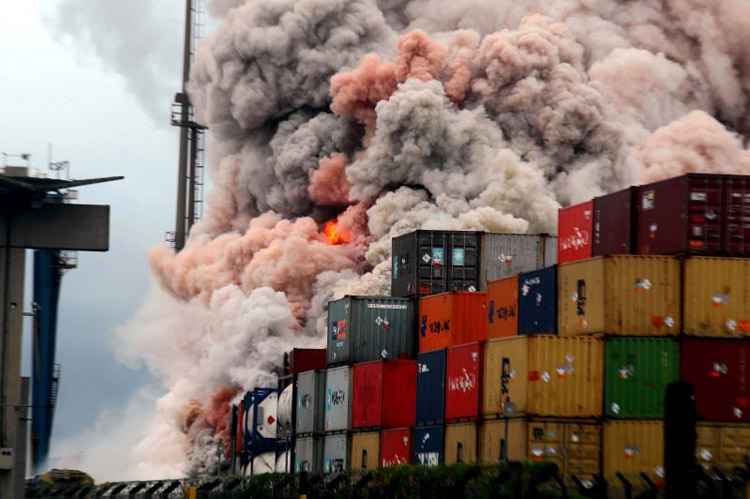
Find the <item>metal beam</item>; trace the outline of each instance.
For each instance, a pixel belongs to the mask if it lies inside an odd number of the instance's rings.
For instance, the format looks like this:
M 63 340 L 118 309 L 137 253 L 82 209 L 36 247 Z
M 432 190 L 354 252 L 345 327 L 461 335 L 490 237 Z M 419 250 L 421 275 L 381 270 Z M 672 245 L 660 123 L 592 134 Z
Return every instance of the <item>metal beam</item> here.
M 95 251 L 109 251 L 109 219 L 110 207 L 106 205 L 44 204 L 40 207 L 20 207 L 4 215 L 0 209 L 0 245 L 12 248 L 50 249 Z

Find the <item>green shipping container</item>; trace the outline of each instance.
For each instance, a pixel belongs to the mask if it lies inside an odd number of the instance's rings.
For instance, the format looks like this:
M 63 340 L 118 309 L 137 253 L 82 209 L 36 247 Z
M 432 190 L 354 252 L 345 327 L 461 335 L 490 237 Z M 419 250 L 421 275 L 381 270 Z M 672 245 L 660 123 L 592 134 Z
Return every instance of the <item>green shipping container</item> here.
M 341 365 L 378 360 L 382 358 L 415 358 L 417 347 L 416 311 L 414 299 L 400 298 L 384 296 L 348 296 L 328 303 L 327 338 L 327 366 Z
M 664 394 L 667 384 L 677 380 L 679 376 L 679 349 L 677 341 L 671 338 L 638 337 L 607 338 L 605 349 L 605 410 L 607 417 L 625 419 L 662 418 L 664 409 Z

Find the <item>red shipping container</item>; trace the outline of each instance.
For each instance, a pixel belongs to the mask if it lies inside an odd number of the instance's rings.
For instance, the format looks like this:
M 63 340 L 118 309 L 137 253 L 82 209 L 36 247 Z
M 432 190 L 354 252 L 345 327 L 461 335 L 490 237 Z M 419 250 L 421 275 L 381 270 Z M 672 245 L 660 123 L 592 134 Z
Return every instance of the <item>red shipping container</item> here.
M 592 257 L 592 241 L 594 210 L 594 200 L 564 208 L 559 210 L 558 219 L 558 263 L 570 262 Z
M 427 352 L 476 341 L 486 341 L 488 331 L 487 306 L 486 292 L 453 292 L 439 294 L 421 298 L 419 302 L 419 352 Z
M 482 344 L 478 342 L 451 347 L 447 351 L 445 414 L 445 418 L 447 422 L 463 419 L 476 419 L 480 413 L 482 392 L 481 387 L 482 363 L 483 351 Z
M 326 349 L 310 349 L 294 348 L 289 354 L 289 372 L 292 374 L 296 374 L 311 370 L 326 369 Z
M 399 360 L 377 361 L 361 363 L 353 365 L 352 400 L 352 428 L 393 428 L 414 426 L 416 419 L 416 360 Z
M 602 256 L 620 254 L 631 254 L 636 252 L 638 187 L 629 188 L 593 199 L 594 204 L 592 256 Z
M 408 464 L 410 463 L 412 446 L 412 434 L 410 428 L 398 428 L 396 429 L 384 430 L 381 434 L 381 442 L 380 446 L 381 458 L 381 467 L 385 467 Z
M 681 347 L 681 373 L 682 379 L 694 385 L 697 414 L 700 420 L 726 422 L 743 422 L 750 421 L 750 370 L 748 364 L 750 360 L 750 342 L 732 339 L 710 339 L 684 338 Z

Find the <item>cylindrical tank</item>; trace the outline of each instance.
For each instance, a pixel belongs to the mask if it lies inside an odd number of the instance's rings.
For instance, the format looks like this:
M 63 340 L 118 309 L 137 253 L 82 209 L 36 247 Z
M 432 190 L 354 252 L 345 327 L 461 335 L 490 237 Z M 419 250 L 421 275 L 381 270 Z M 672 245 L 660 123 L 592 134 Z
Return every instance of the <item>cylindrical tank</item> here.
M 252 474 L 257 475 L 269 473 L 273 473 L 275 470 L 276 462 L 276 458 L 275 453 L 269 452 L 267 453 L 263 453 L 258 455 L 253 458 L 252 467 Z
M 293 384 L 289 384 L 281 393 L 278 398 L 277 421 L 277 431 L 280 438 L 285 437 L 291 434 L 292 426 L 293 388 Z
M 280 454 L 276 459 L 276 470 L 275 468 L 276 473 L 288 473 L 291 468 L 291 455 L 290 451 L 285 451 Z

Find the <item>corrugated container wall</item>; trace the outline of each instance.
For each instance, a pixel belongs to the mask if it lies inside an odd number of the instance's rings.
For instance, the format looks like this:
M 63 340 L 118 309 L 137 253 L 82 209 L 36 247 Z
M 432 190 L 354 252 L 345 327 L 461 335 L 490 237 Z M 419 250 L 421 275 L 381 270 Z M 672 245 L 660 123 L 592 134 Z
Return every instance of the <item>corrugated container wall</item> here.
M 278 398 L 277 421 L 277 436 L 281 439 L 287 439 L 291 437 L 292 433 L 292 427 L 293 423 L 292 419 L 294 398 L 294 384 L 290 384 L 283 389 Z
M 480 289 L 480 269 L 481 233 L 466 231 L 431 231 L 420 230 L 392 239 L 392 250 L 391 295 L 404 297 L 464 290 L 475 291 Z
M 536 419 L 528 423 L 528 458 L 533 461 L 548 461 L 556 463 L 562 475 L 568 478 L 574 475 L 581 478 L 589 478 L 595 474 L 599 474 L 601 469 L 600 458 L 601 440 L 601 425 L 592 421 L 569 421 L 550 418 L 546 419 Z
M 350 428 L 351 408 L 351 368 L 346 366 L 326 370 L 326 384 L 324 420 L 324 431 L 328 432 L 348 430 Z
M 554 265 L 557 261 L 557 237 L 548 235 L 504 234 L 484 233 L 482 237 L 480 275 L 480 289 L 485 289 L 488 282 Z
M 482 393 L 481 389 L 482 375 L 483 347 L 481 343 L 476 342 L 452 347 L 447 350 L 445 417 L 446 421 L 453 421 L 461 419 L 477 419 L 481 412 L 481 405 Z
M 558 221 L 558 263 L 570 262 L 591 257 L 592 253 L 592 241 L 594 205 L 593 200 L 558 210 Z
M 391 361 L 379 361 L 356 364 L 353 367 L 353 383 L 352 428 L 395 428 L 415 425 L 416 409 L 416 361 L 410 360 L 393 360 Z
M 690 257 L 684 261 L 684 331 L 688 334 L 704 336 L 745 336 L 750 334 L 750 260 L 734 258 Z
M 324 473 L 345 472 L 350 470 L 350 464 L 349 459 L 351 451 L 351 435 L 344 433 L 338 434 L 326 435 L 324 439 L 323 466 Z
M 361 471 L 378 469 L 380 460 L 380 433 L 376 431 L 374 432 L 354 433 L 351 438 L 351 456 L 350 461 L 352 471 Z
M 314 349 L 293 348 L 289 355 L 288 361 L 289 363 L 289 373 L 296 374 L 307 371 L 326 368 L 326 348 Z
M 323 439 L 316 437 L 297 437 L 295 444 L 295 462 L 294 469 L 298 472 L 306 472 L 316 474 L 323 472 Z
M 679 380 L 679 347 L 677 342 L 670 338 L 628 337 L 626 338 L 611 338 L 606 341 L 605 352 L 606 357 L 605 394 L 605 412 L 607 417 L 614 418 L 637 419 L 664 418 L 664 396 L 667 384 Z
M 307 371 L 299 374 L 297 378 L 297 388 L 296 431 L 298 435 L 302 434 L 319 433 L 324 431 L 324 424 L 326 401 L 326 370 L 317 370 L 315 371 Z
M 603 363 L 604 347 L 602 339 L 584 336 L 575 337 L 533 336 L 491 340 L 485 346 L 484 374 L 486 382 L 483 387 L 483 413 L 490 418 L 502 415 L 504 405 L 509 399 L 512 403 L 516 414 L 527 414 L 543 416 L 582 417 L 598 417 L 602 415 L 603 373 Z M 501 382 L 489 382 L 496 379 Z
M 445 430 L 445 464 L 448 465 L 460 463 L 469 464 L 477 463 L 478 454 L 477 427 L 477 423 L 458 423 L 446 425 Z
M 727 175 L 689 174 L 640 187 L 638 210 L 639 223 L 638 240 L 639 251 L 643 254 L 667 254 L 686 253 L 704 255 L 750 256 L 750 220 L 747 215 L 750 204 L 750 181 L 747 177 Z
M 487 289 L 488 323 L 488 339 L 514 336 L 518 334 L 518 317 L 519 313 L 518 308 L 518 276 L 515 276 L 493 281 L 488 283 Z
M 616 254 L 631 254 L 636 252 L 637 224 L 637 211 L 638 191 L 637 187 L 631 187 L 620 191 L 599 197 L 594 199 L 593 236 L 592 255 L 597 256 Z
M 384 353 L 390 358 L 414 358 L 416 354 L 416 342 L 414 332 L 416 325 L 414 300 L 401 298 L 366 296 L 349 296 L 328 303 L 328 351 L 327 358 L 329 366 L 348 363 L 363 362 L 380 359 Z
M 506 420 L 500 419 L 483 421 L 479 429 L 480 464 L 487 465 L 497 465 L 503 461 L 502 448 L 507 445 L 507 459 L 511 461 L 524 461 L 528 459 L 527 446 L 527 423 L 525 418 L 512 418 L 507 421 L 508 427 L 507 444 L 506 444 L 505 428 Z
M 381 466 L 384 467 L 409 464 L 411 460 L 412 452 L 412 434 L 410 428 L 400 428 L 396 429 L 391 429 L 382 431 L 380 448 L 381 452 Z
M 426 352 L 445 348 L 475 341 L 486 341 L 488 328 L 487 315 L 486 293 L 482 292 L 472 293 L 462 293 L 446 293 L 420 298 L 419 303 L 419 352 Z
M 416 425 L 432 425 L 442 423 L 444 419 L 445 397 L 446 359 L 446 349 L 420 353 L 417 358 Z
M 680 262 L 674 257 L 625 255 L 621 256 L 600 257 L 559 266 L 559 335 L 570 335 L 602 333 L 613 335 L 677 335 L 681 327 L 680 304 Z
M 557 330 L 557 310 L 558 306 L 557 289 L 557 265 L 540 270 L 519 275 L 519 311 L 518 334 L 555 334 Z
M 750 359 L 750 342 L 733 339 L 708 339 L 686 338 L 681 343 L 680 359 L 682 380 L 693 384 L 698 418 L 708 421 L 725 422 L 743 422 L 750 421 L 750 370 L 748 366 Z
M 603 448 L 604 464 L 604 478 L 615 483 L 617 480 L 616 473 L 620 472 L 626 477 L 636 482 L 640 482 L 640 473 L 645 473 L 654 481 L 664 478 L 664 436 L 663 425 L 662 421 L 644 420 L 632 420 L 630 421 L 609 421 L 604 424 L 604 444 Z
M 699 423 L 696 428 L 697 434 L 696 457 L 699 464 L 708 470 L 712 470 L 716 465 L 725 470 L 732 470 L 746 467 L 747 457 L 750 453 L 750 424 L 736 424 L 726 423 L 722 424 L 712 423 Z
M 277 419 L 278 393 L 276 389 L 272 388 L 255 388 L 252 392 L 252 425 L 250 449 L 253 456 L 262 453 L 275 450 L 277 438 Z
M 414 464 L 432 466 L 436 466 L 444 464 L 444 441 L 445 427 L 441 425 L 420 427 L 414 429 L 413 453 L 413 460 Z

